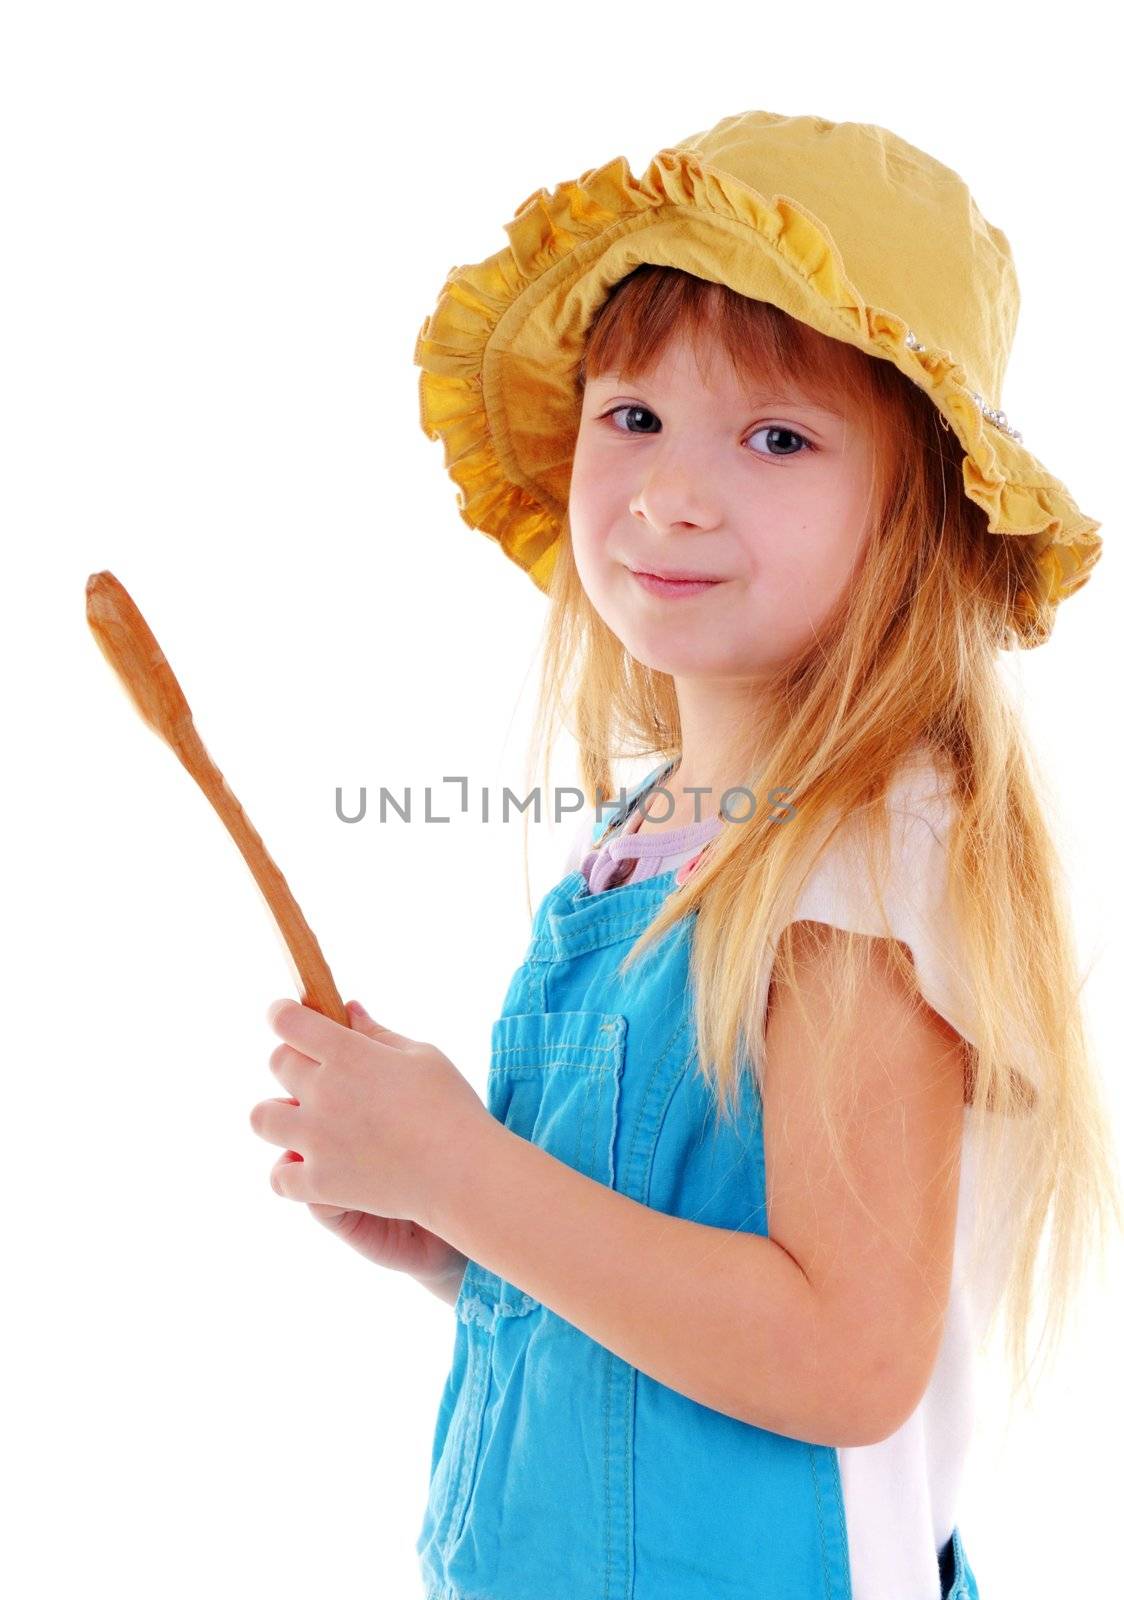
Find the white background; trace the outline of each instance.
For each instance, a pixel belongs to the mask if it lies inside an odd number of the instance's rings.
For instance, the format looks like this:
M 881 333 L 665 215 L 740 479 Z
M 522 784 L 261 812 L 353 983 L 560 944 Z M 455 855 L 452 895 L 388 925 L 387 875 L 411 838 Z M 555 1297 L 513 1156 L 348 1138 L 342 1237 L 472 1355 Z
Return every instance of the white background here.
M 678 7 L 273 5 L 193 3 L 5 8 L 0 50 L 4 623 L 6 977 L 4 1041 L 5 1588 L 27 1600 L 107 1589 L 118 1595 L 412 1596 L 436 1404 L 453 1347 L 453 1311 L 409 1279 L 378 1271 L 269 1186 L 276 1150 L 249 1129 L 251 1105 L 278 1092 L 265 1008 L 294 982 L 251 877 L 200 790 L 134 712 L 94 644 L 83 615 L 87 575 L 109 568 L 139 603 L 182 684 L 203 739 L 281 867 L 319 938 L 340 989 L 394 1029 L 439 1043 L 483 1094 L 490 1026 L 528 934 L 521 826 L 456 813 L 445 775 L 468 774 L 475 794 L 526 788 L 523 758 L 545 602 L 524 574 L 460 520 L 440 449 L 419 429 L 414 341 L 450 267 L 504 247 L 503 224 L 525 197 L 623 153 L 639 173 L 656 149 L 750 107 L 885 124 L 957 169 L 1013 245 L 1024 304 L 1002 403 L 1030 447 L 1104 525 L 1107 550 L 1087 589 L 1063 605 L 1051 643 L 1015 666 L 1027 723 L 1057 789 L 1093 1038 L 1120 1128 L 1118 751 L 1121 605 L 1116 367 L 1116 62 L 1089 4 L 1034 16 L 1020 6 Z M 1000 1368 L 987 1369 L 960 1525 L 986 1600 L 1105 1591 L 1119 1580 L 1119 1254 L 1110 1281 L 1091 1290 L 1058 1374 L 1032 1416 L 1007 1421 Z M 557 878 L 574 819 L 531 827 L 531 903 Z M 378 786 L 432 793 L 445 825 L 377 821 Z M 337 821 L 334 790 L 369 789 L 365 823 Z M 555 783 L 574 781 L 569 742 L 557 747 Z

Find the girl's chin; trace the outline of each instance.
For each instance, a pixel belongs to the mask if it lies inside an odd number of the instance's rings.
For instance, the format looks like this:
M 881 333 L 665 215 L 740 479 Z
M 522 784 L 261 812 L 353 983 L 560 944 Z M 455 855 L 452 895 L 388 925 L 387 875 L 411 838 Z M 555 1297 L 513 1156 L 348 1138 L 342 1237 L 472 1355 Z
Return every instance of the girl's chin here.
M 650 670 L 674 677 L 686 677 L 729 676 L 746 669 L 742 664 L 730 661 L 728 657 L 719 657 L 706 648 L 706 641 L 700 641 L 697 649 L 682 648 L 674 650 L 669 649 L 667 640 L 632 636 L 623 630 L 613 629 L 632 657 Z

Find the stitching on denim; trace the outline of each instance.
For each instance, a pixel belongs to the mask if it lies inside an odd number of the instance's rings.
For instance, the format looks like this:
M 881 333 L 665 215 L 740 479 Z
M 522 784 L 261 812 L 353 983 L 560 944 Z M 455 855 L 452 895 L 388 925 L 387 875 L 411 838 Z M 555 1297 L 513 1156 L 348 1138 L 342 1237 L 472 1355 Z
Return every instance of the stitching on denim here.
M 835 1489 L 834 1497 L 840 1545 L 845 1557 L 843 1568 L 845 1590 L 838 1600 L 852 1600 L 852 1588 L 850 1579 L 849 1548 L 844 1512 L 841 1480 L 839 1476 L 838 1452 L 832 1447 L 809 1444 L 813 1478 L 816 1495 L 817 1512 L 820 1528 L 821 1550 L 823 1554 L 825 1582 L 830 1569 L 830 1563 L 826 1529 L 823 1520 L 819 1469 L 824 1459 L 824 1451 L 828 1449 Z
M 600 1087 L 604 1080 L 604 1076 L 599 1069 L 595 1078 L 587 1074 L 585 1080 L 585 1091 L 581 1103 L 581 1111 L 578 1123 L 575 1154 L 575 1163 L 577 1170 L 587 1175 L 594 1175 L 589 1171 L 595 1159 L 592 1150 L 588 1162 L 585 1155 L 585 1140 L 593 1087 L 596 1082 L 598 1095 L 592 1127 L 596 1131 L 600 1106 Z
M 630 1173 L 642 1124 L 654 1084 L 669 1054 L 685 1030 L 686 1024 L 681 1021 L 654 1063 L 639 1104 L 633 1128 L 625 1170 Z M 650 1191 L 651 1168 L 656 1147 L 668 1107 L 685 1069 L 681 1067 L 670 1085 L 650 1143 L 646 1170 L 644 1174 L 644 1195 Z
M 467 1513 L 470 1457 L 474 1466 L 479 1447 L 484 1395 L 485 1361 L 486 1349 L 470 1335 L 468 1339 L 469 1372 L 468 1399 L 465 1416 L 462 1420 L 461 1456 L 456 1497 L 450 1518 L 448 1534 L 442 1553 L 444 1564 L 448 1567 L 454 1547 L 459 1543 Z M 471 1436 L 476 1436 L 474 1447 Z
M 843 1493 L 839 1467 L 838 1451 L 832 1447 L 830 1456 L 835 1488 L 835 1502 L 840 1542 L 845 1558 L 843 1565 L 845 1593 L 841 1600 L 852 1600 L 852 1587 L 850 1575 L 849 1543 L 845 1518 Z
M 595 920 L 590 928 L 565 933 L 560 939 L 541 934 L 534 942 L 528 958 L 537 962 L 563 960 L 641 932 L 652 919 L 651 911 L 664 899 L 669 890 L 646 896 L 647 905 L 643 916 L 635 912 Z
M 605 1542 L 604 1600 L 609 1600 L 610 1594 L 612 1556 L 612 1471 L 611 1450 L 612 1428 L 612 1354 L 606 1346 L 601 1348 L 602 1379 L 603 1477 L 604 1492 L 603 1515 L 607 1534 Z
M 606 1156 L 607 1181 L 609 1186 L 616 1190 L 617 1178 L 615 1153 L 620 1116 L 622 1085 L 626 1056 L 627 1038 L 624 1024 L 617 1018 L 614 1035 L 618 1050 L 618 1063 L 612 1079 L 612 1101 L 609 1111 L 609 1132 Z
M 620 1457 L 622 1468 L 617 1480 L 622 1482 L 620 1507 L 622 1525 L 620 1557 L 625 1569 L 625 1592 L 630 1598 L 633 1592 L 634 1564 L 631 1552 L 634 1535 L 633 1503 L 634 1483 L 635 1435 L 630 1425 L 634 1417 L 637 1369 L 603 1346 L 603 1480 L 605 1487 L 603 1510 L 606 1532 L 603 1600 L 610 1600 L 613 1592 L 614 1524 L 612 1487 L 614 1479 L 614 1465 L 612 1456 L 614 1412 L 619 1410 L 622 1427 Z M 626 1496 L 623 1485 L 632 1491 Z
M 619 1043 L 609 1045 L 575 1042 L 551 1042 L 547 1043 L 515 1044 L 497 1047 L 493 1055 L 493 1070 L 501 1070 L 496 1064 L 503 1061 L 507 1056 L 517 1054 L 533 1054 L 542 1061 L 544 1067 L 553 1064 L 549 1058 L 556 1052 L 579 1052 L 583 1055 L 594 1054 L 614 1056 L 619 1048 Z M 562 1016 L 566 1013 L 555 1012 L 551 1013 L 532 1013 L 532 1015 L 543 1015 Z M 574 1063 L 560 1062 L 560 1066 L 568 1066 Z M 602 1015 L 602 1013 L 588 1013 L 592 1015 Z M 602 1063 L 588 1063 L 598 1066 Z
M 826 1532 L 824 1524 L 822 1500 L 817 1463 L 816 1447 L 809 1443 L 807 1447 L 810 1471 L 813 1486 L 821 1552 L 823 1556 L 822 1575 L 824 1586 L 823 1592 L 826 1600 L 834 1600 L 827 1586 L 829 1569 L 826 1553 Z
M 534 997 L 537 1002 L 537 1012 L 544 1013 L 549 1010 L 547 1003 L 547 985 L 552 963 L 535 963 L 530 964 L 529 977 L 534 979 L 536 983 L 536 992 Z

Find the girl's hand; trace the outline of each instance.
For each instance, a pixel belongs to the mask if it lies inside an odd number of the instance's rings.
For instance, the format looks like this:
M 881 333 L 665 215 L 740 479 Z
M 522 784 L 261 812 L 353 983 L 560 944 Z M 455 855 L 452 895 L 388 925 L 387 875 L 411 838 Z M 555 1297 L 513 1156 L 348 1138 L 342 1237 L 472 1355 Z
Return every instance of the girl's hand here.
M 312 1202 L 308 1208 L 325 1226 L 373 1264 L 395 1271 L 403 1272 L 440 1294 L 436 1285 L 460 1284 L 466 1263 L 466 1257 L 438 1235 L 411 1220 L 382 1217 L 359 1211 L 321 1206 Z
M 429 1204 L 491 1116 L 470 1084 L 435 1046 L 408 1039 L 378 1024 L 354 1001 L 348 1011 L 359 1026 L 347 1029 L 292 999 L 274 1001 L 266 1016 L 285 1042 L 270 1056 L 270 1066 L 293 1098 L 265 1100 L 254 1107 L 249 1120 L 254 1132 L 287 1152 L 272 1168 L 271 1181 L 276 1193 L 320 1208 L 321 1220 L 331 1221 L 331 1212 L 360 1212 L 424 1226 Z
M 392 1218 L 315 1202 L 308 1202 L 308 1208 L 315 1219 L 372 1263 L 390 1270 L 404 1272 L 431 1289 L 436 1284 L 458 1283 L 463 1274 L 466 1258 L 443 1238 L 409 1219 Z M 352 1028 L 373 1037 L 379 1032 L 377 1026 L 353 1000 L 348 1007 Z M 292 1151 L 286 1151 L 283 1162 L 298 1160 Z M 453 1302 L 448 1293 L 434 1289 L 438 1293 Z

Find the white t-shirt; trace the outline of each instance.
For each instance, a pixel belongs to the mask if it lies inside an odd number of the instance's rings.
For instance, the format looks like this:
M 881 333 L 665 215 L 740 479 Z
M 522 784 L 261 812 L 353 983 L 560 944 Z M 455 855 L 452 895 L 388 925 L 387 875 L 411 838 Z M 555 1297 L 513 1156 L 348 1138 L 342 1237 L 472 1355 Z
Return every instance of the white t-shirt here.
M 967 1280 L 967 1233 L 973 1213 L 974 1131 L 980 1110 L 966 1106 L 952 1278 L 943 1337 L 930 1381 L 915 1411 L 895 1433 L 875 1445 L 838 1447 L 847 1526 L 853 1600 L 941 1600 L 934 1556 L 948 1540 L 958 1519 L 960 1483 L 974 1427 L 977 1335 L 991 1309 L 993 1279 Z M 886 921 L 879 915 L 857 832 L 843 828 L 814 868 L 794 908 L 791 920 L 816 920 L 858 932 L 902 940 L 911 950 L 920 989 L 927 1003 L 973 1044 L 970 996 L 961 978 L 949 908 L 945 850 L 952 813 L 950 795 L 929 758 L 922 753 L 901 768 L 890 789 L 891 848 L 883 893 Z M 578 871 L 592 847 L 594 812 L 586 811 L 572 838 L 564 870 Z M 645 866 L 648 874 L 681 866 L 699 851 L 699 843 Z M 767 972 L 757 1001 L 761 1016 L 769 993 Z

